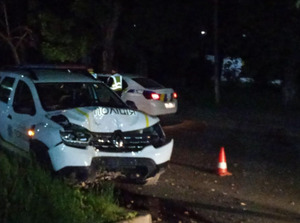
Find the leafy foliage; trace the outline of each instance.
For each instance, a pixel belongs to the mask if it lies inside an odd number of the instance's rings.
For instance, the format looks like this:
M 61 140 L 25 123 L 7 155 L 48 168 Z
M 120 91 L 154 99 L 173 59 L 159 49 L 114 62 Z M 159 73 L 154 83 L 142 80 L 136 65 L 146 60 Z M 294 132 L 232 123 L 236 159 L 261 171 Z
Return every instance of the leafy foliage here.
M 30 0 L 29 17 L 29 22 L 39 33 L 41 37 L 41 50 L 46 60 L 53 62 L 76 62 L 88 54 L 92 43 L 92 37 L 91 32 L 86 32 L 85 27 L 70 9 L 72 1 L 66 1 L 65 4 L 60 4 L 60 1 L 55 0 L 50 3 L 46 1 L 42 2 L 34 0 Z
M 0 182 L 1 186 L 0 195 L 0 221 L 4 223 L 12 223 L 16 222 L 31 223 L 38 223 L 42 222 L 47 223 L 63 223 L 110 222 L 114 222 L 131 217 L 134 217 L 135 213 L 129 213 L 124 209 L 118 206 L 114 195 L 114 191 L 112 185 L 105 185 L 99 186 L 98 191 L 84 191 L 79 188 L 72 188 L 58 179 L 53 178 L 46 172 L 33 163 L 26 161 L 17 159 L 0 151 Z
M 71 61 L 78 61 L 84 55 L 88 52 L 89 41 L 87 35 L 82 35 L 76 23 L 73 19 L 69 18 L 64 19 L 56 15 L 48 13 L 42 13 L 38 16 L 41 22 L 41 34 L 44 40 L 42 43 L 42 51 L 46 58 L 51 61 L 58 61 L 62 62 Z

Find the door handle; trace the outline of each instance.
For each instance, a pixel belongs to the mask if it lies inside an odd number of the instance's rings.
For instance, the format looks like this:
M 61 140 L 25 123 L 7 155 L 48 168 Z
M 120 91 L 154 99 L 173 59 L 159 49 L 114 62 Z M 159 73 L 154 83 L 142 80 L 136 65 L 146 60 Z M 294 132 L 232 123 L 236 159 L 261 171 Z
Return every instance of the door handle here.
M 12 116 L 9 114 L 7 117 L 10 119 L 12 119 Z

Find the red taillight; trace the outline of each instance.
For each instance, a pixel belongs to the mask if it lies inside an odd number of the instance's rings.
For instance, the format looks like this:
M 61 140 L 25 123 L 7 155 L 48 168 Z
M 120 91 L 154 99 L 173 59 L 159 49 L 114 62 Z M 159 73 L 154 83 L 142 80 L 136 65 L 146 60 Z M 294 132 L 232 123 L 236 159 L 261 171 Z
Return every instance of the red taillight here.
M 155 93 L 151 93 L 151 98 L 154 100 L 160 100 L 160 94 Z
M 177 99 L 178 96 L 176 92 L 173 93 L 173 98 L 176 99 Z
M 146 99 L 159 100 L 160 100 L 161 95 L 152 91 L 147 91 L 147 90 L 143 92 L 143 94 Z

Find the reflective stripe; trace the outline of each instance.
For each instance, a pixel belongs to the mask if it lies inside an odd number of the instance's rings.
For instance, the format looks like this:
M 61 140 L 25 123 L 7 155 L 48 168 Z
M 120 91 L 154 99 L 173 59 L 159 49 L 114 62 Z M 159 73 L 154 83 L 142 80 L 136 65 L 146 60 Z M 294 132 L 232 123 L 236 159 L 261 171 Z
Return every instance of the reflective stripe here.
M 75 108 L 75 110 L 82 114 L 88 118 L 89 118 L 89 114 L 83 111 L 78 108 Z
M 218 164 L 218 168 L 223 169 L 227 169 L 227 163 L 225 162 L 219 162 Z
M 117 74 L 118 75 L 112 75 L 111 78 L 113 79 L 113 83 L 111 87 L 112 90 L 117 91 L 122 90 L 122 76 Z
M 146 127 L 149 127 L 149 120 L 148 115 L 144 114 L 145 115 L 146 123 Z
M 76 111 L 85 116 L 88 120 L 89 128 L 90 128 L 89 114 L 83 111 L 78 108 L 75 108 Z

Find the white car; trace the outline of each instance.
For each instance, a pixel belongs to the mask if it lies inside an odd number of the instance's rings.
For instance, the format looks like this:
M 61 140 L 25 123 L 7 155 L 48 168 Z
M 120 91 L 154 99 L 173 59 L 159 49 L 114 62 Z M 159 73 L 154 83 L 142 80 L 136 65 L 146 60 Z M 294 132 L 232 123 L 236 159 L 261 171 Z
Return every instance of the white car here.
M 123 80 L 123 90 L 121 96 L 122 100 L 132 107 L 136 107 L 137 109 L 146 113 L 150 115 L 157 116 L 163 115 L 172 114 L 176 113 L 178 108 L 177 93 L 171 88 L 167 88 L 153 80 L 149 78 L 133 75 L 128 75 L 122 74 Z M 98 74 L 97 76 L 99 80 L 104 81 L 102 82 L 107 83 L 107 78 L 111 75 L 102 74 Z
M 85 71 L 74 70 L 62 67 L 40 66 L 22 66 L 0 71 L 0 135 L 3 142 L 13 146 L 17 149 L 35 154 L 38 162 L 51 168 L 56 172 L 64 174 L 76 174 L 77 178 L 85 179 L 101 170 L 114 173 L 119 172 L 128 179 L 144 183 L 151 179 L 157 178 L 166 167 L 171 157 L 173 146 L 173 139 L 167 140 L 157 117 L 153 117 L 130 108 L 109 88 L 104 84 L 94 79 Z

